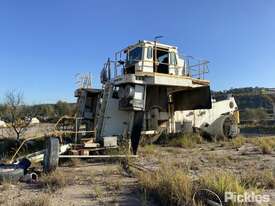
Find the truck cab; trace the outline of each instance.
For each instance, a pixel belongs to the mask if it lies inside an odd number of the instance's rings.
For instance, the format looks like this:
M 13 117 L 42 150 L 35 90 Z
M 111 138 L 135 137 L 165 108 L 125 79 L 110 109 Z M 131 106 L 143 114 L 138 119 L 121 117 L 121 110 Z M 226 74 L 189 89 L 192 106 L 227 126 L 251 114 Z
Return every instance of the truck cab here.
M 148 41 L 139 41 L 137 44 L 130 46 L 123 50 L 124 54 L 126 54 L 125 74 L 134 74 L 137 72 L 148 72 L 152 73 L 153 72 L 174 75 L 187 75 L 185 66 L 185 60 L 179 57 L 178 51 L 177 47 L 167 45 L 156 42 Z

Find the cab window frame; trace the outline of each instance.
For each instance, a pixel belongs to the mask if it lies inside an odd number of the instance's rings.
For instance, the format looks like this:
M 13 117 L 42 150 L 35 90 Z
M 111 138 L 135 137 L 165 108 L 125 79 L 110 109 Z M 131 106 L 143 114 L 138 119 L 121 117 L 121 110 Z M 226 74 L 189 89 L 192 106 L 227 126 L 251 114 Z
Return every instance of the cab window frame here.
M 177 66 L 177 60 L 176 53 L 174 52 L 170 52 L 169 64 L 175 66 Z
M 153 49 L 150 45 L 148 48 L 147 46 L 147 59 L 152 59 L 153 55 Z

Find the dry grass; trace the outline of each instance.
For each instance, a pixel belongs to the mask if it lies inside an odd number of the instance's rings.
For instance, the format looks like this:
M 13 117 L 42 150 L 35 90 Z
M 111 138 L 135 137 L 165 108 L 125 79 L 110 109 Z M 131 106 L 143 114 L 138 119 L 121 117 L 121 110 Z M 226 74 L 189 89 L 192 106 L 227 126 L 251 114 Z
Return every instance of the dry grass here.
M 199 187 L 203 189 L 208 189 L 215 192 L 215 193 L 219 195 L 219 197 L 224 197 L 224 193 L 227 191 L 235 192 L 238 194 L 243 194 L 246 190 L 245 186 L 240 182 L 236 175 L 228 171 L 212 171 L 206 173 L 199 178 Z
M 242 136 L 238 136 L 238 137 L 232 139 L 231 143 L 232 143 L 233 148 L 239 148 L 244 145 L 247 141 L 247 138 L 246 138 Z
M 249 188 L 266 189 L 274 189 L 275 187 L 275 178 L 272 172 L 273 171 L 267 170 L 261 171 L 251 170 L 243 176 L 242 174 L 240 179 L 243 185 L 245 185 L 245 187 Z
M 121 190 L 122 186 L 122 181 L 119 179 L 115 180 L 108 180 L 108 183 L 107 180 L 104 184 L 106 185 L 106 189 L 110 191 L 115 191 L 117 192 Z
M 78 158 L 71 158 L 69 159 L 61 159 L 61 161 L 59 161 L 59 166 L 66 167 L 74 167 L 78 166 L 82 164 L 82 160 Z
M 248 191 L 252 191 L 256 193 L 261 193 L 265 189 L 275 189 L 275 179 L 271 171 L 260 171 L 252 170 L 247 173 L 239 176 L 230 171 L 213 171 L 206 173 L 199 178 L 199 187 L 203 189 L 209 189 L 219 195 L 223 201 L 224 193 L 227 191 L 234 192 L 238 194 L 242 194 Z M 239 205 L 236 203 L 230 202 L 229 205 Z
M 259 146 L 262 151 L 263 154 L 271 154 L 273 150 L 275 147 L 275 138 L 256 138 L 258 139 L 254 140 L 254 144 L 258 146 Z
M 173 147 L 168 147 L 164 149 L 166 150 L 165 151 L 174 155 L 175 155 L 179 154 L 179 151 Z
M 2 183 L 1 181 L 0 188 L 1 193 L 2 192 L 7 190 L 10 189 L 11 185 L 12 185 L 11 182 L 7 181 L 3 181 Z
M 181 170 L 177 169 L 172 169 L 168 167 L 162 167 L 157 171 L 153 173 L 149 173 L 143 172 L 138 173 L 139 185 L 145 195 L 145 199 L 147 199 L 148 194 L 160 203 L 158 204 L 165 205 L 184 205 L 191 204 L 192 200 L 193 188 L 192 179 Z
M 197 144 L 201 144 L 203 141 L 202 137 L 198 134 L 194 134 L 196 133 L 192 134 L 182 134 L 178 136 L 171 139 L 168 143 L 169 146 L 179 147 L 186 148 L 192 148 L 196 147 Z
M 238 176 L 230 171 L 213 171 L 206 173 L 199 178 L 198 183 L 198 187 L 201 189 L 208 189 L 214 192 L 219 196 L 222 201 L 224 201 L 225 192 L 233 192 L 239 194 L 244 194 L 244 192 L 252 191 L 258 193 L 259 193 L 259 190 L 252 185 L 247 183 L 246 181 L 242 181 Z M 239 203 L 233 202 L 227 202 L 226 205 L 235 206 L 241 205 Z
M 275 179 L 271 171 L 256 172 L 252 171 L 243 175 L 238 175 L 228 170 L 220 170 L 214 171 L 212 170 L 204 173 L 197 178 L 193 178 L 188 175 L 188 170 L 184 169 L 180 166 L 176 165 L 167 165 L 160 168 L 160 169 L 154 172 L 138 172 L 137 175 L 139 182 L 139 186 L 145 197 L 145 201 L 151 198 L 155 200 L 161 205 L 193 205 L 193 194 L 200 189 L 208 189 L 216 193 L 223 201 L 225 192 L 234 192 L 238 194 L 243 194 L 246 192 L 252 191 L 258 194 L 264 190 L 262 189 L 271 189 L 275 188 Z M 231 202 L 229 205 L 238 205 Z
M 271 146 L 267 143 L 262 143 L 260 146 L 261 149 L 263 154 L 271 154 L 272 152 L 273 151 Z
M 29 200 L 19 203 L 19 206 L 48 206 L 52 205 L 50 203 L 50 197 L 47 195 L 40 195 L 36 197 L 30 200 Z
M 200 164 L 199 160 L 191 158 L 189 158 L 189 159 L 181 161 L 175 160 L 173 160 L 169 162 L 173 168 L 179 169 L 188 173 L 191 170 L 199 170 Z
M 81 165 L 81 159 L 77 158 L 71 158 L 68 163 L 68 166 L 73 167 Z
M 207 160 L 206 164 L 210 163 L 223 166 L 224 165 L 229 165 L 232 161 L 232 157 L 229 155 L 225 155 L 221 154 L 217 155 L 216 153 L 207 153 L 204 155 Z
M 1 196 L 0 198 L 0 205 L 5 205 L 5 198 L 4 200 Z
M 246 138 L 242 136 L 238 136 L 238 137 L 233 139 L 231 142 L 233 146 L 233 148 L 239 148 L 245 144 L 248 143 L 250 143 L 260 148 L 263 154 L 271 154 L 272 152 L 275 148 L 275 138 L 273 137 L 269 137 L 251 138 Z
M 148 144 L 146 145 L 145 146 L 141 148 L 143 154 L 148 155 L 153 155 L 159 152 L 157 151 L 156 146 L 157 145 L 152 144 Z
M 57 171 L 51 173 L 46 175 L 44 175 L 40 178 L 39 185 L 40 187 L 48 189 L 50 192 L 54 192 L 64 187 L 69 184 L 68 178 L 66 178 L 65 174 L 57 170 Z
M 11 188 L 12 184 L 10 182 L 6 181 L 2 181 L 0 184 L 0 194 L 4 192 L 5 191 L 9 190 Z M 0 205 L 5 205 L 6 201 L 6 198 L 5 197 L 0 195 Z
M 116 168 L 108 168 L 110 167 L 106 168 L 103 170 L 102 171 L 102 176 L 107 177 L 114 175 L 120 174 L 119 168 L 114 167 Z
M 104 192 L 102 188 L 100 186 L 96 185 L 92 188 L 92 190 L 91 195 L 90 193 L 91 198 L 96 199 L 100 199 L 104 197 Z

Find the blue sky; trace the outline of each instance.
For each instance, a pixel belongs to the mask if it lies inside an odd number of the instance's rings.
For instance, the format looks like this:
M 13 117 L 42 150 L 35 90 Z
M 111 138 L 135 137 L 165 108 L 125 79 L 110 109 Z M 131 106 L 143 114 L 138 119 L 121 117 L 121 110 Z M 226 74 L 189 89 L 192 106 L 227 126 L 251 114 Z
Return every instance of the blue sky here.
M 0 0 L 0 98 L 4 95 L 7 90 L 18 89 L 24 92 L 26 102 L 33 104 L 49 102 L 54 102 L 60 99 L 68 101 L 75 101 L 73 94 L 75 87 L 75 73 L 91 72 L 93 76 L 93 85 L 99 87 L 99 73 L 106 59 L 113 56 L 114 52 L 140 39 L 152 39 L 157 35 L 164 35 L 162 42 L 178 46 L 184 54 L 210 60 L 210 72 L 207 77 L 211 80 L 212 89 L 221 90 L 237 87 L 256 86 L 274 87 L 275 77 L 275 0 L 147 0 L 132 1 L 128 0 L 49 0 L 45 1 L 29 0 Z

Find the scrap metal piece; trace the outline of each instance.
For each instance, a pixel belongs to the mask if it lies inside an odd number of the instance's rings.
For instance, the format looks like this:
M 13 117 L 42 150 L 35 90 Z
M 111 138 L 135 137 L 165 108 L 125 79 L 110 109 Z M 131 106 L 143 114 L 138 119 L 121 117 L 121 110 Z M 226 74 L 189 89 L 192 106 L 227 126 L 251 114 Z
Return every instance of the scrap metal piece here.
M 30 183 L 34 183 L 38 181 L 38 175 L 37 174 L 33 172 L 34 173 L 27 174 L 21 178 L 22 183 L 23 182 Z
M 117 137 L 115 136 L 111 136 L 113 137 L 103 137 L 103 141 L 104 147 L 117 147 Z

